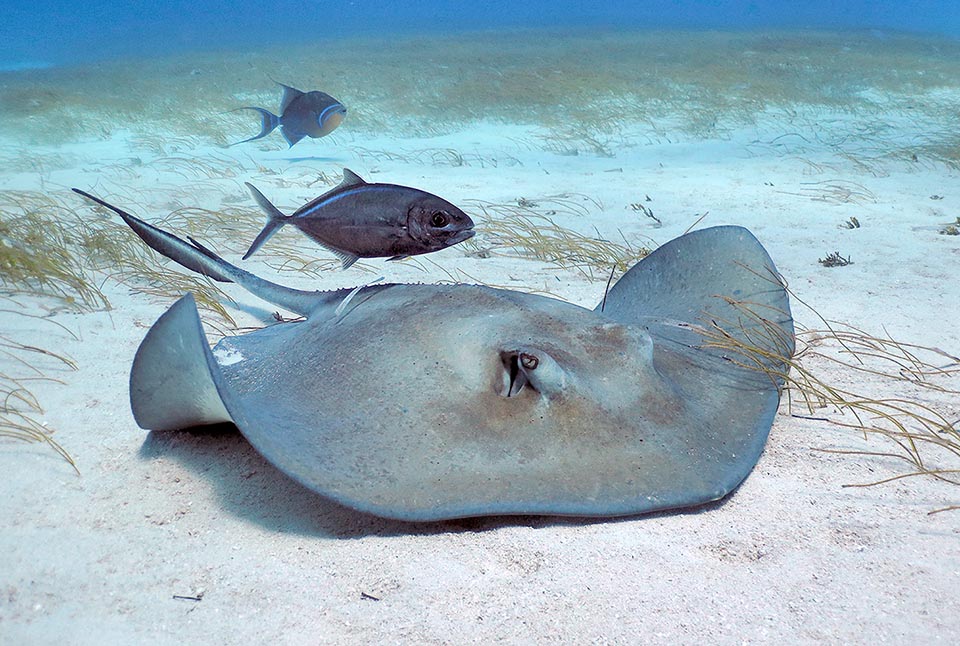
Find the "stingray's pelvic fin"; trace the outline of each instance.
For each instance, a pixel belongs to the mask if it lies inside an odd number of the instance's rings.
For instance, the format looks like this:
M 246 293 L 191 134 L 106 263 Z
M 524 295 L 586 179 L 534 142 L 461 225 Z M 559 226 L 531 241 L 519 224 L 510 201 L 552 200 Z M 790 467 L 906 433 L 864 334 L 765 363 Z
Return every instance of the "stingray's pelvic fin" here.
M 328 298 L 320 292 L 298 290 L 282 286 L 258 277 L 231 264 L 209 249 L 192 239 L 188 242 L 174 235 L 156 227 L 80 189 L 74 187 L 73 191 L 100 205 L 117 213 L 146 244 L 156 251 L 186 268 L 221 282 L 235 282 L 260 298 L 299 315 L 307 316 Z

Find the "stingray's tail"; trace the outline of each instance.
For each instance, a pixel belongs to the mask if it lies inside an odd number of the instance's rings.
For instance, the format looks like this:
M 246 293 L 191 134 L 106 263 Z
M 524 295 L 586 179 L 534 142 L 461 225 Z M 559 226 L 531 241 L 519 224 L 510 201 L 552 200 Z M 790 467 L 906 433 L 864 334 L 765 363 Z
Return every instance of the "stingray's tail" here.
M 290 218 L 284 214 L 278 209 L 255 187 L 251 183 L 245 183 L 254 199 L 265 213 L 267 217 L 267 223 L 258 235 L 242 259 L 246 260 L 251 256 L 281 227 L 288 222 Z
M 279 285 L 258 277 L 231 264 L 197 241 L 188 237 L 189 242 L 143 221 L 115 206 L 75 187 L 73 191 L 119 215 L 124 221 L 149 247 L 186 268 L 221 282 L 235 282 L 260 298 L 295 313 L 306 316 L 317 306 L 320 296 L 318 292 L 296 290 Z
M 259 139 L 264 137 L 270 133 L 280 125 L 281 119 L 280 117 L 263 108 L 252 106 L 244 106 L 233 111 L 242 110 L 253 110 L 260 113 L 262 121 L 261 130 L 259 134 L 244 140 L 235 143 L 230 145 L 236 145 Z

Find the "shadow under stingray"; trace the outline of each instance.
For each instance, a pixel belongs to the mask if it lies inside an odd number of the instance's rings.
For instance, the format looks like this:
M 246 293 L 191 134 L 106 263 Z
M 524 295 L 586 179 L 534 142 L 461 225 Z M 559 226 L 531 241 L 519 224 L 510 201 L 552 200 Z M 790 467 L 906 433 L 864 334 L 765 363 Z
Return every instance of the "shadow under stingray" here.
M 434 522 L 416 522 L 386 519 L 345 507 L 304 487 L 274 467 L 255 451 L 231 423 L 179 431 L 150 431 L 139 452 L 141 459 L 150 460 L 161 456 L 175 460 L 212 483 L 223 506 L 228 512 L 276 532 L 328 538 L 358 538 L 367 536 L 432 535 L 447 533 L 480 532 L 510 526 L 542 527 L 622 522 L 679 514 L 697 514 L 721 507 L 729 497 L 697 507 L 612 518 L 528 515 L 474 517 Z

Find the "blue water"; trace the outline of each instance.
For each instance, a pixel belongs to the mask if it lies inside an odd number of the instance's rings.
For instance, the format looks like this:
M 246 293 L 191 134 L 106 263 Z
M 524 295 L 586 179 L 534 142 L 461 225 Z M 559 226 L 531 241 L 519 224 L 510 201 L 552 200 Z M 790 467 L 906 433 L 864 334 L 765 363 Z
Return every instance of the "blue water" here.
M 130 2 L 126 0 L 25 0 L 7 4 L 0 27 L 0 70 L 77 63 L 127 56 L 152 56 L 191 50 L 259 47 L 283 42 L 300 43 L 353 35 L 388 35 L 394 33 L 448 33 L 467 30 L 527 27 L 577 27 L 604 26 L 651 29 L 729 29 L 784 28 L 869 29 L 927 32 L 960 39 L 960 0 L 806 0 L 669 0 L 593 2 L 589 0 L 480 0 L 428 0 L 393 2 L 381 0 L 299 0 L 214 2 L 209 0 L 156 0 L 152 2 Z M 328 49 L 318 45 L 316 65 L 336 66 L 338 58 L 350 55 L 332 46 Z

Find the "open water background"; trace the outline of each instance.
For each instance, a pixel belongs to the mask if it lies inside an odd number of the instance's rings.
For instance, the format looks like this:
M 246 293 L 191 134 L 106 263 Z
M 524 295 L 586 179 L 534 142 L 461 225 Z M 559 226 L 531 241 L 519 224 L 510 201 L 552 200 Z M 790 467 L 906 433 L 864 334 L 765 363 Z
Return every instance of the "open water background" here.
M 739 30 L 780 28 L 913 31 L 960 38 L 960 3 L 956 0 L 873 1 L 797 0 L 658 0 L 604 3 L 581 0 L 489 0 L 478 2 L 455 0 L 402 1 L 366 0 L 339 1 L 299 0 L 213 2 L 202 0 L 169 0 L 134 2 L 115 0 L 8 2 L 0 28 L 0 70 L 82 63 L 121 57 L 148 57 L 196 50 L 257 48 L 274 44 L 318 42 L 317 63 L 336 67 L 338 60 L 351 55 L 329 42 L 343 36 L 380 35 L 387 41 L 395 35 L 525 28 L 615 27 L 623 29 L 702 29 Z

